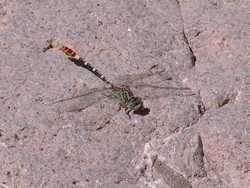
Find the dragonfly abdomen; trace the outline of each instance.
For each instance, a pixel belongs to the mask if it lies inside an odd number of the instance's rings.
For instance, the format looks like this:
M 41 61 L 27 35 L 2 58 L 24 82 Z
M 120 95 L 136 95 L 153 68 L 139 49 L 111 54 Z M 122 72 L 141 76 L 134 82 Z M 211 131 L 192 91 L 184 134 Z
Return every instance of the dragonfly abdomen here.
M 111 86 L 112 86 L 111 82 L 108 81 L 105 76 L 101 74 L 98 70 L 88 63 L 83 59 L 80 57 L 79 59 L 73 58 L 68 58 L 76 65 L 82 67 L 90 71 L 91 72 L 100 79 L 107 84 Z
M 66 55 L 69 57 L 77 59 L 81 58 L 79 57 L 81 56 L 77 55 L 77 53 L 71 49 L 65 46 L 63 46 L 60 48 L 58 49 L 60 50 Z
M 50 44 L 45 48 L 43 50 L 44 52 L 52 48 L 56 48 L 63 52 L 68 58 L 70 60 L 76 65 L 84 68 L 90 71 L 91 72 L 100 79 L 107 84 L 111 86 L 112 86 L 111 82 L 108 81 L 105 77 L 105 76 L 101 74 L 98 70 L 88 63 L 82 58 L 72 49 L 60 43 L 55 40 L 51 39 L 53 40 L 48 40 L 48 44 Z

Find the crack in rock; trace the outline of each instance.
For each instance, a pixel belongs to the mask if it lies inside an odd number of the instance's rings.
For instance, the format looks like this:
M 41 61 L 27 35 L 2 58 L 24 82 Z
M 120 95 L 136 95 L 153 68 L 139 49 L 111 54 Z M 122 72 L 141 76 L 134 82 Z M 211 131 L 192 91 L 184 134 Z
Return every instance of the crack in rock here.
M 185 32 L 184 26 L 183 27 L 183 31 L 182 32 L 184 41 L 188 47 L 189 51 L 190 58 L 192 66 L 194 67 L 196 64 L 196 56 L 195 56 L 193 51 L 191 47 Z M 183 24 L 184 25 L 184 21 Z

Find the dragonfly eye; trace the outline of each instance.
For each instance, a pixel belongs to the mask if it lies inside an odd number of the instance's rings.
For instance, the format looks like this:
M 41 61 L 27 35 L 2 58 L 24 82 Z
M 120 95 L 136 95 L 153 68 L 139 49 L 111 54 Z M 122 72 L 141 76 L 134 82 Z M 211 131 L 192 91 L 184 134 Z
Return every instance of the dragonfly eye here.
M 134 110 L 134 114 L 137 114 L 143 116 L 148 115 L 150 111 L 150 108 L 146 108 L 142 105 L 143 106 L 139 106 L 141 107 L 136 110 Z
M 143 104 L 142 99 L 139 97 L 135 97 L 133 103 L 132 101 L 133 105 L 133 110 L 135 114 L 141 115 L 145 116 L 145 115 L 149 114 L 150 110 L 149 108 L 145 108 Z

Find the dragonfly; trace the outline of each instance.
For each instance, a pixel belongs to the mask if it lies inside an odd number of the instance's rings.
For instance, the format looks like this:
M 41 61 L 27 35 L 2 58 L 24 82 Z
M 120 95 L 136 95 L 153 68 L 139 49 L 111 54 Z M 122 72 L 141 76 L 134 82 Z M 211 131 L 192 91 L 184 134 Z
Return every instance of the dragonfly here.
M 87 102 L 91 100 L 87 97 L 99 92 L 104 92 L 100 96 L 96 98 L 96 101 L 100 100 L 103 96 L 115 98 L 118 102 L 118 111 L 123 109 L 130 119 L 131 117 L 130 113 L 141 115 L 143 116 L 149 114 L 150 108 L 144 106 L 142 98 L 138 96 L 135 96 L 128 84 L 115 84 L 107 79 L 102 73 L 87 62 L 74 50 L 66 46 L 57 40 L 55 39 L 51 39 L 47 41 L 48 46 L 43 49 L 43 53 L 51 49 L 56 49 L 64 53 L 69 60 L 75 64 L 75 65 L 86 69 L 96 76 L 98 78 L 104 82 L 107 87 L 103 88 L 97 88 L 91 89 L 87 92 L 83 94 L 71 97 L 66 99 L 62 99 L 54 102 L 54 104 L 59 103 L 65 102 L 70 100 L 74 100 L 80 98 L 85 97 Z M 162 69 L 155 71 L 151 71 L 158 65 L 153 65 L 150 69 L 150 71 L 146 73 L 142 73 L 134 76 L 133 80 L 137 80 L 141 79 L 155 75 L 159 75 L 165 71 Z M 190 88 L 165 87 L 155 86 L 150 86 L 146 84 L 143 84 L 142 87 L 148 87 L 164 89 L 190 90 Z M 95 100 L 94 102 L 79 108 L 70 110 L 71 111 L 81 111 L 85 109 L 95 103 Z M 131 82 L 131 75 L 127 75 L 123 77 L 123 80 L 127 80 L 127 82 Z M 112 92 L 108 94 L 104 94 L 105 89 Z M 171 76 L 164 79 L 167 80 L 172 80 Z M 141 86 L 139 84 L 137 87 Z

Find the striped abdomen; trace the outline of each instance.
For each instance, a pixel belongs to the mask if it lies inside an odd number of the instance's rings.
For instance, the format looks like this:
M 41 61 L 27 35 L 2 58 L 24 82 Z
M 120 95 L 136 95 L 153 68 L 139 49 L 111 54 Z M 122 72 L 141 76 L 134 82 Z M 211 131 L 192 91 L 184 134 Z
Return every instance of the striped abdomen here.
M 65 56 L 66 55 L 69 57 L 77 59 L 81 59 L 80 58 L 79 54 L 78 56 L 76 52 L 69 48 L 65 46 L 63 46 L 60 48 L 58 49 L 61 50 L 64 54 L 65 52 Z
M 75 65 L 82 67 L 90 71 L 91 72 L 104 82 L 112 87 L 114 86 L 96 69 L 88 63 L 83 59 L 81 57 L 77 58 L 75 58 L 69 57 L 69 59 L 73 62 L 74 62 Z
M 98 77 L 100 79 L 106 83 L 113 87 L 113 86 L 98 70 L 93 67 L 83 59 L 73 50 L 52 39 L 53 40 L 48 40 L 49 46 L 43 49 L 44 52 L 52 48 L 56 48 L 63 52 L 68 58 L 69 59 L 73 62 L 78 66 L 80 66 L 88 70 Z

